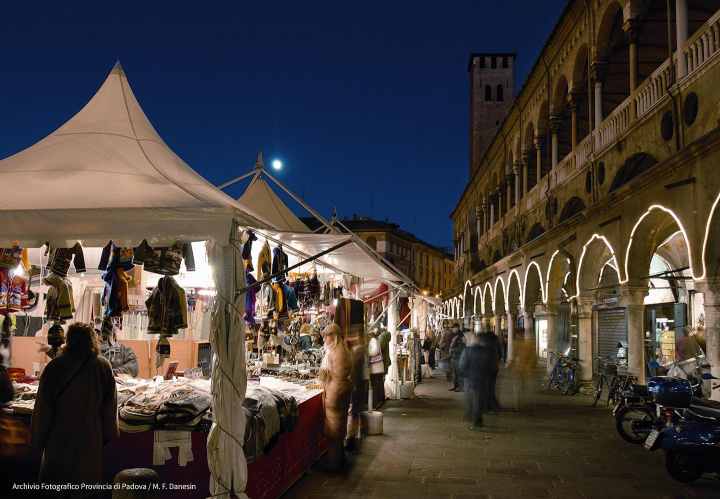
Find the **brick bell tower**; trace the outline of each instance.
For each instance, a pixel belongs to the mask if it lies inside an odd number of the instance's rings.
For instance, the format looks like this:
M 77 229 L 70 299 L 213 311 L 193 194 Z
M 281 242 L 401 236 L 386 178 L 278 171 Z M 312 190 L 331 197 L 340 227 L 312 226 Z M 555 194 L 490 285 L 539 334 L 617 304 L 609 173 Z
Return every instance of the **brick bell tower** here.
M 515 53 L 473 53 L 470 57 L 468 67 L 470 90 L 470 162 L 469 174 L 471 178 L 477 169 L 484 154 L 499 129 L 511 106 L 514 98 L 514 73 Z

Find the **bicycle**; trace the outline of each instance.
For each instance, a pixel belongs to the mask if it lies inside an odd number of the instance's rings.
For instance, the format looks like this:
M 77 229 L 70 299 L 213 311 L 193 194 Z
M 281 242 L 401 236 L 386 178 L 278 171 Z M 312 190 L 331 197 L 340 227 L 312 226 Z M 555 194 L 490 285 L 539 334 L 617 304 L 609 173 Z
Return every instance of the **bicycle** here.
M 633 384 L 637 381 L 636 377 L 626 372 L 619 372 L 619 364 L 610 362 L 608 359 L 601 357 L 594 357 L 600 363 L 598 375 L 595 382 L 595 393 L 592 406 L 596 407 L 602 395 L 603 390 L 607 386 L 608 393 L 606 402 L 606 406 L 614 405 L 619 398 L 622 392 L 631 388 Z
M 561 354 L 554 352 L 548 352 L 551 360 L 554 356 L 556 359 L 547 381 L 546 388 L 549 391 L 555 389 L 559 391 L 564 395 L 569 395 L 577 393 L 578 389 L 577 382 L 577 360 L 569 358 Z

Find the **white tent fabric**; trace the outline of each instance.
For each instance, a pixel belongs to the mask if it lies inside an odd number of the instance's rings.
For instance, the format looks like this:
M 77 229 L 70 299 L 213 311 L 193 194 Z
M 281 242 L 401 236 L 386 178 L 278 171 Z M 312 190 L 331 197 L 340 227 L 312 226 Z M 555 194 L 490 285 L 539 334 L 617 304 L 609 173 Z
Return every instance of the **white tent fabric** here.
M 64 236 L 68 239 L 104 239 L 107 235 L 107 226 L 121 224 L 132 226 L 137 222 L 145 235 L 153 234 L 153 227 L 162 226 L 160 233 L 188 236 L 197 229 L 197 239 L 207 236 L 209 231 L 219 236 L 215 222 L 235 216 L 243 222 L 265 226 L 268 222 L 205 180 L 173 152 L 157 133 L 140 106 L 120 65 L 116 64 L 94 97 L 72 118 L 48 136 L 32 146 L 0 162 L 0 184 L 7 187 L 0 201 L 0 224 L 3 228 L 2 240 L 37 238 L 36 242 Z M 221 235 L 226 238 L 226 223 Z
M 210 240 L 209 264 L 213 270 L 219 298 L 212 325 L 213 363 L 213 410 L 216 420 L 208 440 L 208 455 L 213 495 L 244 498 L 247 471 L 242 446 L 245 422 L 241 406 L 245 396 L 246 380 L 243 323 L 244 296 L 236 293 L 244 284 L 244 274 L 234 240 L 238 233 L 238 224 L 265 227 L 273 226 L 206 181 L 176 155 L 161 139 L 141 109 L 120 66 L 116 65 L 97 93 L 82 110 L 57 130 L 33 146 L 0 162 L 0 183 L 5 187 L 0 206 L 0 248 L 17 239 L 24 247 L 40 247 L 46 240 L 63 247 L 80 239 L 85 246 L 102 246 L 110 239 L 121 245 L 137 244 L 144 238 L 154 245 L 177 240 Z
M 282 232 L 257 229 L 260 235 L 264 234 L 288 247 L 294 249 L 308 257 L 316 255 L 345 241 L 350 241 L 350 243 L 319 258 L 319 262 L 329 265 L 342 272 L 367 279 L 376 279 L 384 281 L 397 282 L 402 280 L 398 275 L 384 265 L 377 259 L 373 258 L 367 251 L 358 244 L 352 241 L 352 236 L 347 234 L 326 234 Z
M 265 220 L 269 221 L 275 229 L 290 232 L 310 232 L 309 228 L 290 210 L 274 192 L 267 183 L 258 174 L 253 179 L 248 186 L 242 196 L 238 200 L 242 205 L 247 207 L 255 213 L 261 213 Z

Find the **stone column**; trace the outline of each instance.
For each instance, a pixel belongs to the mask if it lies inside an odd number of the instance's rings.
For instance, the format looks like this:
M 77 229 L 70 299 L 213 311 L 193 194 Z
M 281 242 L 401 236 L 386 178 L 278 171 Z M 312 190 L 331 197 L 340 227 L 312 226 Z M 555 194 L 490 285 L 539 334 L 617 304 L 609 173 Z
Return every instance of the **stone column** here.
M 483 216 L 483 234 L 485 234 L 489 229 L 489 219 L 488 200 L 486 196 L 483 196 L 482 204 Z
M 557 313 L 557 304 L 550 303 L 545 306 L 546 313 L 544 313 L 544 317 L 547 321 L 547 340 L 548 362 L 548 370 L 552 370 L 552 363 L 549 361 L 551 357 L 550 352 L 558 352 L 558 343 L 556 323 Z
M 508 311 L 506 316 L 507 324 L 507 332 L 508 336 L 506 365 L 510 365 L 512 361 L 514 352 L 514 342 L 515 320 L 515 316 L 512 311 Z
M 623 27 L 627 38 L 629 50 L 629 78 L 630 92 L 634 91 L 639 83 L 638 78 L 638 50 L 637 46 L 638 28 L 638 18 L 631 18 L 624 22 Z
M 640 281 L 623 285 L 621 291 L 621 303 L 626 309 L 627 330 L 628 338 L 628 371 L 632 374 L 636 376 L 640 384 L 645 384 L 645 334 L 644 311 L 644 298 L 648 292 L 647 284 Z
M 556 168 L 559 161 L 559 151 L 558 136 L 559 130 L 562 124 L 562 120 L 560 116 L 554 115 L 550 117 L 551 143 L 551 154 L 552 162 L 551 164 L 553 169 Z
M 495 205 L 494 194 L 491 194 L 490 199 L 490 219 L 489 228 L 493 228 L 495 221 L 495 214 L 496 216 L 495 209 Z
M 580 381 L 592 381 L 593 375 L 593 353 L 592 330 L 593 313 L 592 308 L 594 300 L 590 297 L 584 296 L 580 296 L 577 300 L 578 334 L 578 354 L 580 366 Z
M 591 67 L 592 75 L 591 75 L 594 82 L 594 129 L 598 129 L 603 120 L 602 97 L 602 82 L 605 75 L 606 63 L 603 61 L 594 61 Z
M 501 314 L 496 314 L 494 318 L 495 318 L 495 322 L 494 333 L 499 337 L 501 337 L 502 331 L 502 319 L 503 315 Z
M 707 360 L 711 367 L 711 374 L 716 377 L 720 378 L 720 277 L 715 277 L 696 284 L 696 289 L 703 293 L 704 303 L 704 322 L 706 345 L 706 352 Z M 720 401 L 720 388 L 712 390 L 712 399 Z M 718 381 L 713 381 L 710 386 L 718 384 Z
M 577 98 L 571 93 L 568 98 L 568 106 L 570 110 L 571 116 L 571 150 L 574 151 L 577 145 L 577 137 L 578 133 L 577 126 Z
M 500 221 L 504 214 L 503 205 L 503 197 L 504 193 L 502 188 L 503 187 L 499 186 L 496 191 L 497 207 L 497 220 Z
M 513 164 L 514 186 L 515 205 L 518 207 L 521 196 L 520 176 L 521 166 L 521 162 L 516 162 Z
M 476 226 L 478 245 L 482 234 L 482 228 L 481 209 L 479 205 L 476 208 L 475 212 L 476 216 Z M 478 248 L 474 248 L 475 251 Z
M 527 169 L 529 155 L 529 151 L 523 151 L 523 162 L 522 166 L 523 182 L 523 195 L 527 194 L 528 190 L 528 167 Z
M 686 0 L 675 0 L 675 7 L 676 13 L 675 17 L 676 23 L 676 34 L 677 56 L 677 78 L 679 79 L 683 77 L 687 74 L 687 67 L 685 58 L 683 55 L 683 50 L 687 41 L 688 35 L 688 26 L 687 5 Z
M 507 211 L 510 211 L 511 200 L 513 200 L 515 206 L 517 203 L 516 190 L 513 185 L 514 177 L 513 173 L 509 172 L 511 173 L 507 173 L 505 178 L 507 191 L 506 193 L 507 205 Z
M 544 144 L 543 137 L 536 135 L 534 139 L 536 150 L 536 185 L 539 184 L 542 177 L 542 153 L 544 148 Z

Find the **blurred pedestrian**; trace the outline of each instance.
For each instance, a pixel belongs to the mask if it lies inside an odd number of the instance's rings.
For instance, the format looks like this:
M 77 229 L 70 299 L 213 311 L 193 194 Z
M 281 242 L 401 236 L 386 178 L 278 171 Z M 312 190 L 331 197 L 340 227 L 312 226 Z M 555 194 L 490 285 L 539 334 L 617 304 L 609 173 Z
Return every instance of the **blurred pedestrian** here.
M 490 353 L 489 384 L 486 403 L 489 411 L 493 412 L 501 410 L 496 395 L 496 386 L 500 363 L 503 355 L 502 346 L 501 342 L 497 335 L 492 332 L 486 332 L 480 335 L 481 343 L 488 348 Z
M 463 333 L 460 330 L 458 326 L 456 326 L 454 336 L 451 341 L 449 350 L 450 356 L 449 358 L 451 374 L 451 386 L 448 391 L 462 391 L 463 386 L 462 381 L 462 373 L 459 367 L 460 358 L 465 347 L 465 341 Z
M 531 405 L 533 372 L 537 364 L 537 356 L 534 340 L 526 338 L 521 338 L 516 343 L 514 350 L 514 358 L 512 361 L 512 367 L 518 378 L 518 384 L 516 392 L 516 408 L 520 408 L 522 398 L 522 405 L 526 406 Z
M 490 382 L 495 362 L 495 353 L 492 345 L 487 345 L 480 336 L 468 331 L 465 335 L 465 347 L 460 358 L 459 369 L 463 374 L 466 403 L 466 417 L 471 423 L 470 430 L 478 430 L 483 424 L 482 414 L 489 408 L 487 404 L 489 397 Z

